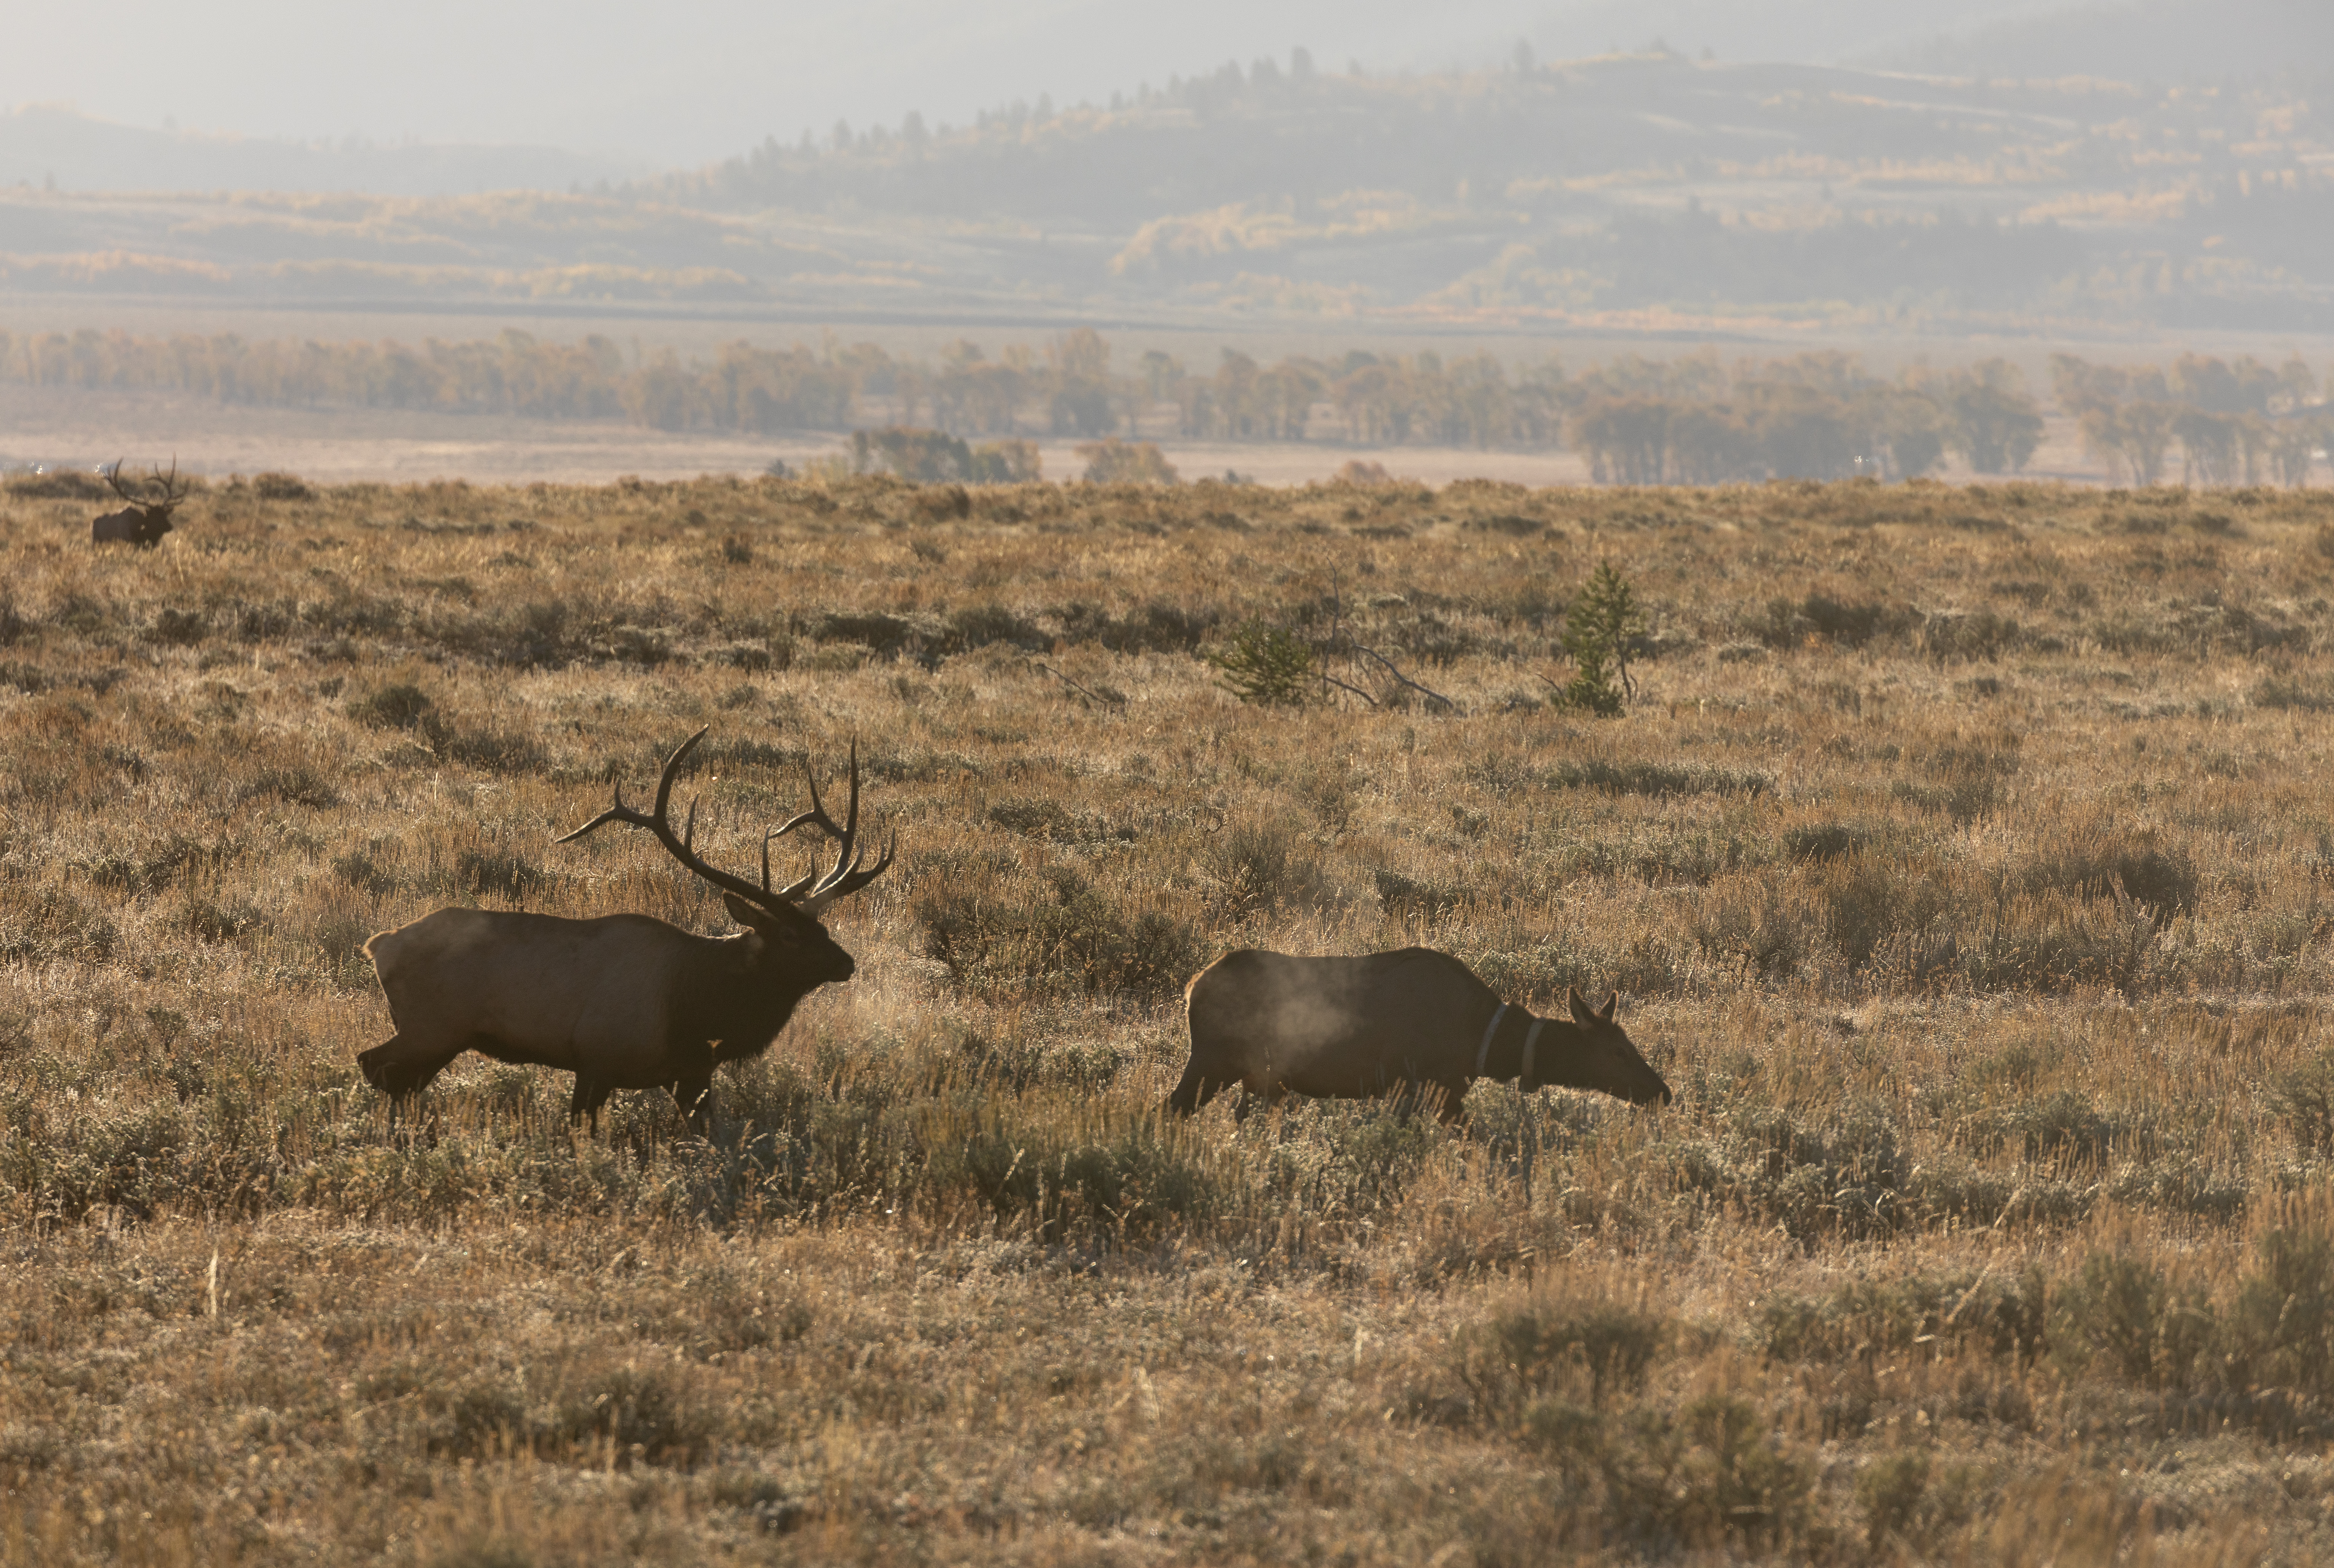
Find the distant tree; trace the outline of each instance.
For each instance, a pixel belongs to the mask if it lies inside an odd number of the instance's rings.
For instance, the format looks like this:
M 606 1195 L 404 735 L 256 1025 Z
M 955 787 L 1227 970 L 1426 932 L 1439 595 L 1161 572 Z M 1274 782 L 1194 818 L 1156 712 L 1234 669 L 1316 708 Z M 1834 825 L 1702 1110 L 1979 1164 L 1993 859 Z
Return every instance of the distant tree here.
M 1861 422 L 1847 400 L 1804 382 L 1752 382 L 1741 385 L 1748 404 L 1746 413 L 1761 464 L 1773 476 L 1822 479 L 1843 478 L 1855 474 L 1857 460 L 1865 455 Z
M 852 464 L 854 473 L 887 473 L 915 483 L 962 482 L 975 477 L 972 453 L 965 441 L 939 430 L 892 427 L 855 431 L 852 437 Z
M 1046 350 L 1053 387 L 1048 407 L 1049 420 L 1053 431 L 1090 437 L 1103 435 L 1114 428 L 1117 419 L 1109 380 L 1110 348 L 1105 341 L 1091 327 L 1079 327 L 1058 338 Z
M 1180 480 L 1177 471 L 1154 443 L 1124 441 L 1114 437 L 1101 441 L 1078 445 L 1075 450 L 1087 463 L 1083 477 L 1091 483 L 1150 483 L 1172 485 Z
M 969 481 L 980 484 L 1000 484 L 1034 482 L 1042 479 L 1042 466 L 1037 443 L 1024 440 L 1008 440 L 971 448 Z
M 1114 429 L 1117 421 L 1115 411 L 1108 384 L 1098 381 L 1076 381 L 1066 383 L 1055 392 L 1048 404 L 1049 425 L 1056 434 L 1073 433 L 1088 437 L 1103 435 Z
M 1079 327 L 1056 339 L 1047 350 L 1047 359 L 1056 373 L 1066 378 L 1101 381 L 1108 377 L 1111 351 L 1107 342 L 1092 327 Z
M 1228 347 L 1221 351 L 1221 361 L 1215 378 L 1215 411 L 1221 426 L 1220 433 L 1233 439 L 1249 439 L 1261 420 L 1257 384 L 1260 372 L 1257 362 L 1248 354 Z
M 1755 435 L 1738 414 L 1727 404 L 1689 403 L 1668 411 L 1663 422 L 1669 455 L 1671 479 L 1685 484 L 1715 484 L 1745 478 L 1758 463 Z
M 1463 442 L 1482 450 L 1509 442 L 1515 426 L 1515 398 L 1502 365 L 1496 356 L 1487 353 L 1460 361 L 1451 366 L 1446 378 L 1449 392 L 1444 434 L 1454 444 Z
M 2180 409 L 2171 423 L 2172 434 L 2181 441 L 2183 460 L 2182 483 L 2210 488 L 2235 483 L 2238 477 L 2240 416 L 2186 407 Z
M 1586 402 L 1576 413 L 1571 439 L 1575 448 L 1588 454 L 1594 482 L 1654 486 L 1665 481 L 1672 408 L 1667 401 L 1653 396 L 1603 396 Z
M 1184 378 L 1184 369 L 1181 362 L 1164 352 L 1154 349 L 1144 352 L 1140 363 L 1140 373 L 1150 399 L 1154 402 L 1166 400 L 1175 384 Z
M 2021 470 L 2038 448 L 2045 426 L 2031 400 L 1977 374 L 1956 377 L 1949 386 L 1944 404 L 1950 425 L 1950 441 L 1979 473 L 1994 474 Z
M 2242 356 L 2233 365 L 2214 358 L 2185 352 L 2175 363 L 2165 380 L 2169 396 L 2211 413 L 2267 413 L 2271 401 L 2282 391 L 2279 373 L 2250 356 Z
M 2081 414 L 2078 424 L 2088 449 L 2118 470 L 2130 484 L 2151 486 L 2159 480 L 2176 421 L 2184 411 L 2177 405 L 2155 399 L 2122 404 L 2094 404 Z
M 1312 406 L 1321 393 L 1321 377 L 1308 363 L 1288 360 L 1260 373 L 1253 388 L 1258 412 L 1268 438 L 1276 440 L 1304 440 Z
M 2315 451 L 2334 445 L 2334 419 L 2326 415 L 2296 413 L 2286 416 L 2271 426 L 2269 450 L 2281 483 L 2297 489 L 2307 486 Z
M 2318 382 L 2306 363 L 2297 355 L 2290 358 L 2278 371 L 2280 411 L 2291 412 L 2303 409 L 2313 402 L 2318 393 Z

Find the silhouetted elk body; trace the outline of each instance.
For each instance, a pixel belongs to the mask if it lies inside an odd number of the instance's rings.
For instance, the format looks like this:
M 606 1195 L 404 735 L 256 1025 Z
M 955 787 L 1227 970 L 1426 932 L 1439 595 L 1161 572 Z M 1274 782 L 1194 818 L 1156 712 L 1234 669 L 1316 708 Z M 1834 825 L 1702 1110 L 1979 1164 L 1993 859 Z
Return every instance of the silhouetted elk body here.
M 648 828 L 683 866 L 722 890 L 725 908 L 744 930 L 721 939 L 695 935 L 643 914 L 618 914 L 587 920 L 466 908 L 441 909 L 367 943 L 398 1033 L 357 1059 L 368 1083 L 399 1101 L 416 1094 L 466 1050 L 506 1062 L 544 1065 L 575 1074 L 570 1118 L 592 1120 L 617 1089 L 667 1089 L 701 1129 L 714 1067 L 764 1052 L 805 996 L 819 985 L 851 979 L 855 961 L 826 933 L 818 916 L 834 901 L 871 882 L 892 863 L 890 847 L 873 866 L 863 866 L 857 845 L 859 776 L 854 746 L 846 819 L 839 828 L 825 812 L 811 778 L 812 808 L 764 837 L 761 885 L 713 868 L 693 853 L 694 807 L 683 832 L 674 833 L 667 811 L 677 772 L 707 731 L 701 730 L 674 751 L 664 769 L 651 813 L 626 808 L 619 785 L 613 807 L 558 842 L 572 842 L 612 821 Z M 776 891 L 770 887 L 768 843 L 808 824 L 838 842 L 834 867 Z
M 1501 1000 L 1459 959 L 1432 949 L 1412 948 L 1353 957 L 1297 957 L 1260 950 L 1234 951 L 1195 976 L 1185 990 L 1191 1056 L 1168 1107 L 1187 1115 L 1234 1084 L 1275 1101 L 1288 1094 L 1324 1098 L 1365 1098 L 1439 1091 L 1438 1115 L 1453 1119 L 1473 1079 L 1518 1080 L 1526 1091 L 1552 1085 L 1597 1090 L 1637 1105 L 1668 1101 L 1671 1090 L 1615 1021 L 1618 992 L 1599 1010 L 1571 991 L 1569 1020 L 1538 1018 Z
M 156 470 L 152 479 L 159 488 L 159 498 L 143 498 L 124 483 L 121 476 L 121 464 L 118 461 L 106 475 L 110 486 L 128 504 L 123 509 L 97 517 L 92 523 L 92 543 L 125 542 L 141 548 L 151 547 L 174 528 L 170 515 L 186 498 L 187 490 L 177 479 L 175 460 L 169 477 Z

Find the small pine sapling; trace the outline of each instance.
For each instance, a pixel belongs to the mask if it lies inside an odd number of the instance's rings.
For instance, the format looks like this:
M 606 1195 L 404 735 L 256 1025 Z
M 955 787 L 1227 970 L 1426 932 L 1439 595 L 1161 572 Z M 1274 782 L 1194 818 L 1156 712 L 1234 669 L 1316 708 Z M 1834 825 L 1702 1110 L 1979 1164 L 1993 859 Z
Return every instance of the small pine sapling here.
M 1246 702 L 1270 705 L 1304 703 L 1316 673 L 1315 649 L 1288 631 L 1251 620 L 1232 632 L 1228 646 L 1202 656 L 1222 676 L 1222 683 Z
M 1635 693 L 1628 668 L 1629 644 L 1645 631 L 1645 620 L 1629 583 L 1608 560 L 1600 563 L 1567 612 L 1561 640 L 1563 648 L 1576 661 L 1576 674 L 1560 694 L 1566 703 L 1600 715 L 1617 716 Z

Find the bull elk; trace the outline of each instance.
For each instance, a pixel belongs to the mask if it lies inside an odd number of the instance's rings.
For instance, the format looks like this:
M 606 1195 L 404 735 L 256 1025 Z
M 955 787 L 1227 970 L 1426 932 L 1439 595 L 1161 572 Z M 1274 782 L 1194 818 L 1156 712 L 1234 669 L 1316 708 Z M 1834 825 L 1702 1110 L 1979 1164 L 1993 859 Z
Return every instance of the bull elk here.
M 1540 1018 L 1503 1002 L 1460 960 L 1438 950 L 1411 948 L 1352 957 L 1301 957 L 1259 950 L 1234 951 L 1201 972 L 1185 988 L 1191 1055 L 1168 1108 L 1186 1116 L 1235 1084 L 1276 1102 L 1288 1093 L 1331 1099 L 1439 1092 L 1438 1115 L 1452 1121 L 1473 1079 L 1516 1080 L 1526 1093 L 1548 1085 L 1594 1089 L 1638 1105 L 1669 1101 L 1671 1090 L 1615 1021 L 1617 992 L 1598 1010 L 1570 991 L 1570 1020 Z
M 463 1051 L 574 1072 L 570 1120 L 597 1122 L 598 1109 L 615 1089 L 667 1089 L 701 1132 L 715 1066 L 757 1056 L 767 1049 L 802 999 L 820 984 L 851 979 L 855 961 L 825 932 L 819 916 L 837 900 L 873 882 L 893 861 L 892 845 L 873 866 L 863 864 L 859 843 L 859 769 L 854 744 L 846 818 L 840 827 L 828 816 L 811 774 L 811 808 L 763 837 L 761 885 L 711 866 L 693 851 L 695 807 L 678 834 L 669 819 L 670 799 L 680 768 L 708 731 L 700 729 L 669 757 L 648 813 L 626 806 L 620 782 L 612 807 L 556 842 L 574 842 L 612 822 L 646 828 L 683 867 L 722 891 L 726 910 L 743 930 L 722 938 L 696 935 L 643 914 L 618 914 L 586 919 L 462 908 L 443 908 L 367 943 L 398 1032 L 356 1059 L 369 1084 L 398 1101 L 417 1094 Z M 773 891 L 770 884 L 769 843 L 808 825 L 837 843 L 834 866 Z
M 122 462 L 119 461 L 105 474 L 110 486 L 127 505 L 123 509 L 100 516 L 92 521 L 92 544 L 124 542 L 143 549 L 158 545 L 163 536 L 174 530 L 170 514 L 183 502 L 188 491 L 177 479 L 175 458 L 170 472 L 166 478 L 157 467 L 151 479 L 159 490 L 159 497 L 142 497 L 121 479 Z

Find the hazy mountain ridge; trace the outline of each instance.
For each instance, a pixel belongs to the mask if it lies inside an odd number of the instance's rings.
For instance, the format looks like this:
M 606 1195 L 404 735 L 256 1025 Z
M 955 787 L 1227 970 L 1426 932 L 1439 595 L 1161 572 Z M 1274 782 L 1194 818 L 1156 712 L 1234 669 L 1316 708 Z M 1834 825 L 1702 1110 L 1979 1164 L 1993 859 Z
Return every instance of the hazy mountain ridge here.
M 1794 320 L 2001 327 L 2048 320 L 2211 326 L 2334 324 L 2334 129 L 2308 95 L 2277 82 L 2158 89 L 2088 78 L 1977 82 L 1830 67 L 1693 62 L 1669 53 L 1447 75 L 1378 78 L 1314 71 L 1301 54 L 1068 111 L 1017 104 L 947 133 L 908 121 L 787 146 L 772 140 L 721 164 L 600 195 L 516 192 L 461 198 L 84 196 L 0 190 L 5 286 L 17 291 L 227 292 L 264 297 L 709 302 L 904 313 L 1142 311 L 1185 317 L 1388 315 L 1509 320 Z
M 2310 0 L 2126 0 L 2121 4 L 2075 4 L 2036 15 L 2004 17 L 1953 30 L 1941 28 L 1914 44 L 1860 52 L 1855 63 L 1886 68 L 1961 76 L 2085 74 L 2139 82 L 2191 85 L 2223 79 L 2302 78 L 2322 83 L 2334 65 L 2334 8 Z
M 512 189 L 555 189 L 632 178 L 642 171 L 635 165 L 550 147 L 420 143 L 382 146 L 355 140 L 308 142 L 159 130 L 106 121 L 56 104 L 30 104 L 0 113 L 0 184 L 80 190 L 265 190 L 293 192 L 368 192 L 389 196 L 457 195 Z

